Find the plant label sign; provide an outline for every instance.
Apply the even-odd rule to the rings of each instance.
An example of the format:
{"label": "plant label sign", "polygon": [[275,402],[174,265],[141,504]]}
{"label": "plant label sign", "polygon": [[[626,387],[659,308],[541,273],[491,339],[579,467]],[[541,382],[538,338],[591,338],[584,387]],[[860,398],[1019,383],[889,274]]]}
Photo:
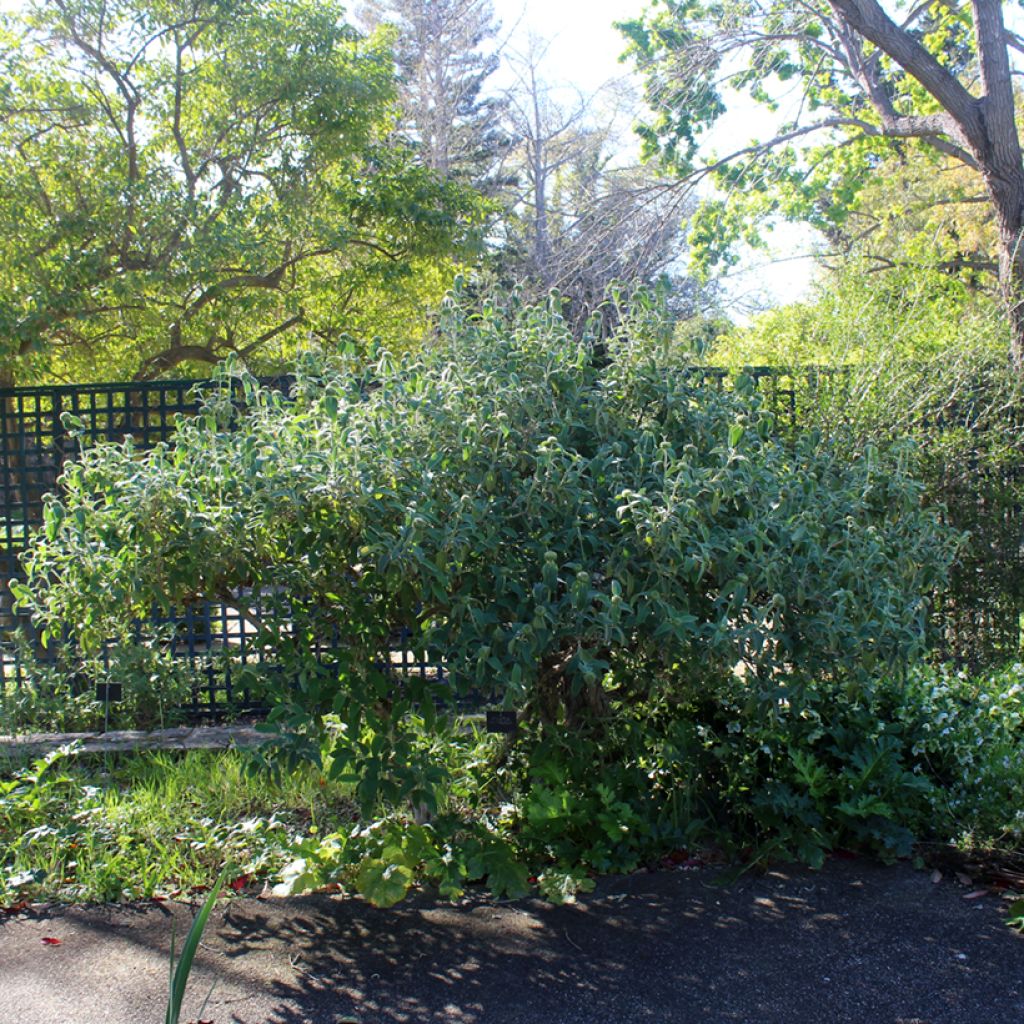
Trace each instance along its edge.
{"label": "plant label sign", "polygon": [[119,683],[96,683],[96,700],[101,703],[108,703],[119,702],[123,700],[123,684]]}
{"label": "plant label sign", "polygon": [[515,732],[517,728],[517,712],[513,710],[486,710],[486,732],[491,733],[499,733],[510,734]]}

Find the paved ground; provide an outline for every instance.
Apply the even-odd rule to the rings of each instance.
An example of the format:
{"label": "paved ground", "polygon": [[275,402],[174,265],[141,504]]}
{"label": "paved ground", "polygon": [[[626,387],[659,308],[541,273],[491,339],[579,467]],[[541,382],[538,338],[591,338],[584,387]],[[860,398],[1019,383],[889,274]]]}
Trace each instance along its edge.
{"label": "paved ground", "polygon": [[[577,906],[557,908],[533,901],[496,904],[473,900],[454,906],[420,898],[389,911],[378,911],[357,900],[322,897],[280,900],[239,899],[217,912],[206,937],[191,987],[193,1015],[214,978],[217,986],[202,1020],[220,1024],[397,1024],[401,1022],[472,1024],[962,1024],[1024,1023],[1024,939],[1001,924],[1005,904],[993,896],[965,900],[966,889],[904,867],[887,868],[862,861],[836,861],[819,873],[787,868],[721,888],[711,871],[647,873],[606,880]],[[163,1020],[171,921],[183,936],[192,914],[189,907],[159,905],[138,909],[70,909],[6,920],[0,926],[0,1023],[5,1024],[158,1024]]]}

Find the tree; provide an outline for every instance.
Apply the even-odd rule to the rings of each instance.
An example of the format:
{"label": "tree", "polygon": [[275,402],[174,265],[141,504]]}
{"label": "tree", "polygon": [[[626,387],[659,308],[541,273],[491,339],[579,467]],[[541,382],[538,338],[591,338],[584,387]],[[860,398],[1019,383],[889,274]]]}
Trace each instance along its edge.
{"label": "tree", "polygon": [[[659,153],[688,182],[710,177],[725,188],[753,196],[755,209],[824,222],[840,220],[877,163],[895,147],[920,146],[937,158],[955,160],[979,176],[996,225],[998,275],[1012,330],[1011,355],[1017,370],[1024,370],[1024,170],[1016,121],[1010,50],[1024,50],[1024,42],[1005,28],[1000,0],[908,5],[898,19],[874,0],[813,0],[795,5],[777,0],[746,0],[712,5],[693,0],[661,0],[644,18],[622,25],[638,65],[646,73],[647,95],[657,119],[642,129],[647,151]],[[794,115],[784,119],[773,136],[705,161],[697,158],[701,135],[725,112],[724,87],[730,85],[778,110],[778,84],[792,80],[800,81],[801,96]],[[718,236],[739,233],[750,204],[717,202],[706,207],[697,244],[713,252]]]}
{"label": "tree", "polygon": [[362,13],[369,25],[392,24],[397,30],[395,53],[399,74],[399,89],[405,120],[425,164],[444,178],[453,177],[467,181],[486,192],[493,190],[495,167],[508,142],[498,127],[500,98],[480,95],[483,85],[499,66],[499,55],[487,49],[499,31],[491,0],[373,0]]}
{"label": "tree", "polygon": [[302,344],[332,344],[343,332],[373,325],[373,308],[398,307],[411,319],[417,284],[413,270],[445,260],[465,238],[475,206],[466,190],[440,181],[389,140],[395,91],[392,54],[382,33],[364,37],[344,22],[334,2],[228,0],[53,0],[4,21],[0,47],[0,241],[4,254],[0,293],[0,337],[9,357],[7,379],[64,371],[77,377],[114,372],[144,378],[214,363],[231,353],[266,363]]}
{"label": "tree", "polygon": [[608,299],[613,285],[626,300],[632,291],[658,283],[674,287],[676,297],[687,296],[681,314],[691,316],[700,299],[691,284],[670,272],[685,250],[684,223],[694,204],[650,168],[616,165],[610,153],[617,110],[601,111],[600,101],[608,98],[608,89],[589,99],[577,93],[569,103],[542,77],[543,46],[535,41],[528,50],[511,61],[517,84],[508,91],[506,111],[508,134],[518,142],[510,157],[510,168],[517,172],[518,186],[507,201],[511,209],[505,223],[506,243],[502,258],[506,271],[524,285],[528,296],[537,301],[552,289],[564,296],[563,312],[578,336],[595,313],[602,337],[610,334],[618,322],[618,307]]}
{"label": "tree", "polygon": [[544,292],[555,286],[556,278],[552,255],[552,229],[550,215],[550,194],[556,175],[590,146],[590,133],[585,127],[588,105],[580,94],[570,107],[553,99],[551,88],[541,78],[540,67],[544,50],[540,41],[533,38],[527,51],[512,63],[517,85],[508,91],[506,115],[510,134],[517,142],[518,191],[511,205],[520,207],[523,247],[521,263],[527,274]]}

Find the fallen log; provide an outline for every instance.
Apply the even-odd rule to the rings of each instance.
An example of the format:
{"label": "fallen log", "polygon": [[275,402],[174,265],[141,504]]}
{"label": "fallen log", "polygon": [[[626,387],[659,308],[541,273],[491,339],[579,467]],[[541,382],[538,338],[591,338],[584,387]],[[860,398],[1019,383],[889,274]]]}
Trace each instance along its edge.
{"label": "fallen log", "polygon": [[74,753],[106,753],[148,750],[183,750],[222,749],[258,746],[274,739],[274,735],[259,731],[251,725],[183,727],[152,731],[131,730],[96,733],[40,733],[15,736],[0,736],[0,757],[25,759],[42,756],[65,745],[75,744]]}
{"label": "fallen log", "polygon": [[[272,742],[280,738],[279,734],[263,732],[251,725],[219,726],[180,727],[153,731],[131,730],[99,732],[57,733],[37,733],[18,735],[0,735],[0,759],[28,759],[42,756],[62,746],[74,744],[74,754],[129,752],[147,750],[186,750],[248,748]],[[487,716],[481,712],[457,716],[456,725],[463,733],[487,728]],[[510,732],[510,728],[504,726],[491,731]]]}

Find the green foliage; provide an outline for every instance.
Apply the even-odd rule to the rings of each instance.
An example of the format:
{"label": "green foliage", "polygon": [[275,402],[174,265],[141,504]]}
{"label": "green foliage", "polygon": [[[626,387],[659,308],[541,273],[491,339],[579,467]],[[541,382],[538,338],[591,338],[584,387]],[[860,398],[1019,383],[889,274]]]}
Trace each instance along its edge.
{"label": "green foliage", "polygon": [[1017,795],[1021,792],[1024,740],[1020,728],[1023,708],[1020,664],[1007,669],[972,678],[945,668],[915,668],[905,676],[887,676],[859,692],[819,685],[781,703],[775,716],[757,721],[738,719],[726,699],[712,718],[698,727],[706,756],[717,762],[726,819],[738,834],[767,844],[763,852],[775,856],[786,851],[818,865],[829,850],[841,847],[869,850],[885,858],[909,855],[916,838],[1016,847],[1024,833]]}
{"label": "green foliage", "polygon": [[346,23],[337,3],[204,0],[194,3],[123,0],[102,5],[76,0],[63,4],[32,3],[0,24],[0,195],[0,233],[5,255],[0,281],[0,338],[14,379],[118,379],[197,371],[235,351],[261,367],[278,367],[301,347],[337,344],[346,333],[367,338],[384,328],[412,343],[427,329],[423,308],[439,300],[451,277],[450,259],[464,253],[481,208],[472,191],[439,180],[393,139],[396,82],[388,35],[362,36]]}
{"label": "green foliage", "polygon": [[[584,871],[634,867],[717,819],[712,805],[752,792],[731,754],[704,776],[692,772],[702,733],[726,716],[753,733],[827,693],[857,696],[877,672],[893,671],[923,651],[929,595],[944,579],[957,539],[922,504],[909,450],[845,452],[817,433],[783,439],[747,382],[730,392],[706,386],[663,335],[618,337],[600,367],[550,308],[469,310],[453,300],[436,347],[428,354],[301,366],[289,400],[228,366],[198,417],[182,421],[173,441],[145,454],[126,443],[89,448],[67,470],[25,560],[29,582],[17,592],[50,638],[69,630],[85,655],[128,640],[150,609],[210,598],[242,609],[275,671],[260,680],[274,703],[268,726],[286,735],[277,752],[288,764],[310,759],[353,791],[362,813],[358,827],[314,836],[299,850],[289,883],[295,890],[339,880],[389,904],[422,876],[452,895],[479,878],[497,891],[520,892],[531,872],[559,899],[585,883]],[[804,856],[845,838],[884,850],[902,849],[903,833],[886,826],[888,812],[914,788],[892,765],[892,751],[853,722],[832,749],[779,748],[780,776],[761,779],[749,813],[760,830],[782,836],[784,821],[800,821],[800,836],[822,815],[830,822]],[[521,712],[521,734],[500,753],[465,764],[446,751],[452,690],[462,695],[480,689]],[[449,679],[392,676],[381,657],[395,627],[411,630],[411,647],[445,657]],[[319,657],[318,643],[335,639],[338,655]],[[786,786],[806,789],[793,809]]]}
{"label": "green foliage", "polygon": [[312,768],[276,778],[266,771],[253,771],[249,756],[236,753],[143,754],[95,759],[78,754],[72,763],[62,750],[24,769],[0,764],[0,903],[11,904],[27,898],[90,902],[147,899],[210,884],[226,858],[238,866],[238,876],[273,877],[292,856],[290,847],[324,820],[334,828],[353,817],[354,806],[346,791],[328,782]]}
{"label": "green foliage", "polygon": [[[920,268],[875,272],[871,259],[851,257],[830,272],[821,274],[806,300],[760,313],[747,326],[724,328],[703,356],[709,364],[740,368],[754,365],[796,369],[802,367],[861,367],[856,395],[873,380],[879,381],[874,390],[876,403],[906,407],[906,390],[900,386],[898,375],[906,376],[914,363],[920,367],[919,378],[932,380],[926,392],[933,401],[956,390],[955,374],[962,379],[970,374],[972,362],[1003,360],[1009,333],[996,300],[973,290],[959,278]],[[912,388],[920,396],[920,380]]]}
{"label": "green foliage", "polygon": [[1019,931],[1024,932],[1024,899],[1018,899],[1012,903],[1008,909],[1008,915],[1006,923]]}
{"label": "green foliage", "polygon": [[[906,457],[873,452],[845,461],[810,435],[781,446],[755,396],[696,387],[669,345],[620,340],[606,369],[597,369],[554,314],[533,308],[510,322],[496,309],[470,319],[455,305],[445,327],[447,342],[425,357],[381,358],[369,369],[310,366],[301,369],[291,402],[241,377],[249,406],[236,416],[224,389],[214,389],[201,416],[182,422],[172,444],[140,454],[130,444],[96,446],[68,467],[25,562],[30,581],[17,592],[50,636],[69,628],[85,652],[130,634],[133,621],[155,604],[165,608],[202,597],[250,607],[262,600],[299,622],[294,637],[282,636],[272,616],[260,621],[264,642],[291,664],[300,696],[283,695],[279,715],[339,716],[350,749],[396,742],[372,737],[400,725],[411,709],[430,716],[429,687],[394,695],[389,675],[372,667],[390,628],[410,626],[419,646],[446,654],[458,687],[495,685],[542,723],[601,716],[602,681],[615,653],[626,653],[657,670],[684,663],[696,677],[713,677],[744,660],[766,677],[778,673],[807,678],[903,657],[917,649],[925,596],[949,560],[950,542],[929,514],[921,512]],[[340,629],[345,660],[325,674],[309,656],[308,641]]]}
{"label": "green foliage", "polygon": [[530,892],[529,873],[513,837],[498,831],[485,819],[464,821],[446,815],[424,825],[399,816],[390,816],[324,836],[312,836],[292,848],[298,856],[282,870],[282,880],[274,891],[280,896],[343,883],[379,906],[391,906],[403,899],[414,883],[432,883],[443,898],[458,899],[470,883],[483,881],[495,896],[520,897]]}
{"label": "green foliage", "polygon": [[[76,732],[100,730],[164,728],[182,723],[182,709],[192,693],[192,687],[199,684],[191,666],[171,655],[168,635],[157,633],[155,639],[109,645],[100,656],[81,659],[75,650],[58,647],[56,661],[46,661],[22,638],[17,639],[17,655],[21,668],[21,678],[8,678],[0,689],[0,734],[12,735],[27,732]],[[121,686],[121,700],[106,702],[97,696],[97,687]]]}
{"label": "green foliage", "polygon": [[66,668],[62,666],[55,667],[36,662],[27,645],[22,645],[17,656],[29,667],[21,679],[5,679],[0,694],[0,735],[15,735],[26,732],[81,732],[102,724],[104,708],[96,699],[95,689],[89,688],[76,693]]}
{"label": "green foliage", "polygon": [[895,295],[900,287],[916,298],[930,291],[938,298],[945,293],[959,297],[966,307],[976,304],[983,308],[996,283],[998,240],[998,229],[983,199],[976,172],[951,159],[937,164],[934,156],[914,149],[892,152],[875,167],[851,203],[844,227],[828,236],[832,250],[841,252],[840,271],[851,260],[860,272],[870,274],[883,293]]}
{"label": "green foliage", "polygon": [[751,703],[750,680],[737,675],[671,709],[649,704],[638,710],[635,727],[612,732],[601,749],[573,758],[546,758],[542,750],[531,751],[532,763],[521,773],[519,841],[535,863],[583,864],[597,871],[630,870],[674,847],[718,843],[763,862],[791,857],[819,867],[835,848],[867,851],[886,860],[911,855],[915,842],[926,839],[976,846],[1018,849],[1024,834],[1019,804],[1024,756],[1022,667],[1018,664],[977,676],[919,666],[904,674],[887,674],[863,687],[837,681],[797,689],[781,686],[768,713]]}
{"label": "green foliage", "polygon": [[819,868],[828,852],[838,847],[867,850],[886,859],[910,855],[917,829],[924,823],[932,783],[912,772],[904,759],[900,732],[873,706],[872,697],[844,688],[818,686],[790,701],[783,697],[775,715],[759,722],[744,721],[742,730],[735,729],[736,718],[728,716],[729,700],[722,705],[726,720],[708,723],[702,741],[723,781],[721,795],[739,837],[748,837],[759,845],[759,856],[792,856]]}
{"label": "green foliage", "polygon": [[[31,829],[41,821],[50,818],[70,782],[69,776],[49,770],[74,751],[72,747],[64,746],[33,762],[30,766],[13,772],[9,778],[0,777],[0,830],[10,843],[6,858],[15,859],[19,845],[26,844]],[[4,896],[9,888],[32,883],[38,880],[38,871],[19,871],[12,876],[0,877],[0,897]]]}

